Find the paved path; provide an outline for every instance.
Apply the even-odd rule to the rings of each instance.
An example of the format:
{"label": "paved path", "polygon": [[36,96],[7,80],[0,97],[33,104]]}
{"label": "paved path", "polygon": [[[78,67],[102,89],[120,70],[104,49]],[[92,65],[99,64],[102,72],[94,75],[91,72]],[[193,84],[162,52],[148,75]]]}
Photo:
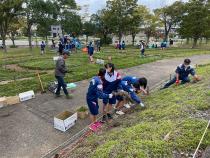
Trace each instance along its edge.
{"label": "paved path", "polygon": [[[35,99],[25,102],[21,104],[0,109],[0,158],[38,158],[44,155],[49,151],[53,149],[71,137],[90,123],[88,119],[81,121],[81,120],[77,122],[77,125],[72,128],[65,133],[58,131],[53,128],[53,116],[65,110],[75,111],[79,106],[85,105],[85,96],[87,88],[89,81],[85,80],[77,83],[78,87],[74,94],[74,98],[71,100],[67,100],[64,98],[55,99],[52,94],[49,93],[41,95],[42,94],[37,94]],[[151,87],[157,84],[161,81],[169,78],[170,73],[173,73],[177,65],[183,62],[183,57],[178,59],[167,59],[130,68],[122,70],[121,71],[122,74],[127,75],[144,76],[148,78],[149,82],[149,86]],[[199,55],[190,57],[193,62],[191,64],[200,64],[210,62],[210,55]]]}

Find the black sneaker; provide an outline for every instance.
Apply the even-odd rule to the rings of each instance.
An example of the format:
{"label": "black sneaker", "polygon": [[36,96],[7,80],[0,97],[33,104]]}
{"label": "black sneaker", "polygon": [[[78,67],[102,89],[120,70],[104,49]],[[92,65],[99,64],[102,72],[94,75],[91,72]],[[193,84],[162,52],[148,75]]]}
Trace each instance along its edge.
{"label": "black sneaker", "polygon": [[73,95],[69,94],[67,96],[66,94],[66,99],[72,99],[73,97]]}
{"label": "black sneaker", "polygon": [[108,120],[107,119],[106,115],[103,115],[102,120],[101,122],[104,123]]}
{"label": "black sneaker", "polygon": [[62,96],[59,94],[55,94],[55,98],[58,98]]}
{"label": "black sneaker", "polygon": [[112,114],[107,113],[107,116],[109,120],[113,119],[114,118],[110,115]]}

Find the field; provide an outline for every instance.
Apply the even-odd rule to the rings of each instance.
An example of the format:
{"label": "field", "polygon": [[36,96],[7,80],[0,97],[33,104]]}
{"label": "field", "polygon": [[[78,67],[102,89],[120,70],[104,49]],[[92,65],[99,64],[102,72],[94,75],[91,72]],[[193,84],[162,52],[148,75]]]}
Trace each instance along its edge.
{"label": "field", "polygon": [[[53,60],[53,57],[58,55],[53,51],[47,49],[46,54],[40,56],[40,49],[35,47],[31,53],[27,48],[10,48],[7,53],[3,53],[3,51],[0,51],[0,89],[0,96],[6,96],[15,95],[21,92],[33,89],[36,92],[40,90],[39,82],[37,76],[37,72],[39,72],[45,88],[50,81],[54,81],[54,70],[55,64]],[[127,68],[130,67],[163,59],[168,58],[189,56],[197,54],[210,54],[210,50],[194,49],[186,49],[170,48],[163,51],[159,49],[152,49],[146,50],[147,57],[141,58],[139,54],[139,50],[136,48],[130,47],[125,50],[127,51],[121,51],[117,50],[112,47],[103,47],[101,53],[95,53],[94,58],[98,58],[103,59],[107,62],[110,55],[112,57],[112,61],[116,66],[117,69]],[[96,74],[98,70],[103,65],[90,64],[88,60],[87,54],[80,51],[71,55],[66,62],[67,67],[71,72],[66,75],[66,81],[71,82],[78,81],[89,78]],[[8,83],[6,82],[12,80],[12,82]]]}
{"label": "field", "polygon": [[[146,106],[146,109],[142,109],[137,107],[129,113],[114,120],[112,123],[105,126],[102,131],[89,137],[82,143],[77,148],[74,152],[70,154],[72,158],[88,157],[93,158],[112,158],[121,158],[125,157],[134,158],[145,158],[149,157],[154,158],[163,158],[192,157],[195,150],[210,118],[210,85],[209,81],[210,73],[210,65],[198,67],[197,72],[203,76],[203,80],[197,83],[192,83],[179,86],[174,86],[168,89],[161,91],[157,90],[149,96],[144,98],[144,102]],[[200,149],[200,153],[202,153],[206,147],[210,146],[210,130],[208,130]]]}

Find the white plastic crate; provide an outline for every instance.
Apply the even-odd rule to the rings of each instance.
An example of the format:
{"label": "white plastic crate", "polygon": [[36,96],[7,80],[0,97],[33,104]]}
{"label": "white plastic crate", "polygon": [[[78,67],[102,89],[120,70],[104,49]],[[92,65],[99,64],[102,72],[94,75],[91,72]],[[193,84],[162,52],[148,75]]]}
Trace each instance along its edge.
{"label": "white plastic crate", "polygon": [[64,132],[71,128],[71,127],[75,125],[76,122],[78,117],[77,118],[77,113],[72,113],[68,111],[65,111],[59,114],[54,117],[54,128],[55,128],[59,130]]}
{"label": "white plastic crate", "polygon": [[105,61],[101,59],[96,59],[96,63],[99,64],[104,65]]}
{"label": "white plastic crate", "polygon": [[6,97],[1,97],[0,100],[0,108],[1,108],[7,105],[6,102]]}
{"label": "white plastic crate", "polygon": [[59,56],[57,56],[52,58],[54,59],[52,60],[57,61],[59,57]]}
{"label": "white plastic crate", "polygon": [[21,102],[29,100],[35,98],[35,95],[33,90],[29,91],[23,93],[20,93],[19,96]]}

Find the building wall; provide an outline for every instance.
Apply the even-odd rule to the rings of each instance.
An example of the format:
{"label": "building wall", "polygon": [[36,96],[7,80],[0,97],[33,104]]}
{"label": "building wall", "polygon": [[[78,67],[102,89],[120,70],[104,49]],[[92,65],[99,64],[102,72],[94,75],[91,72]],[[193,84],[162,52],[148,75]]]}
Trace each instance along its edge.
{"label": "building wall", "polygon": [[51,25],[51,35],[52,37],[56,37],[60,35],[61,37],[62,35],[62,30],[61,25]]}

